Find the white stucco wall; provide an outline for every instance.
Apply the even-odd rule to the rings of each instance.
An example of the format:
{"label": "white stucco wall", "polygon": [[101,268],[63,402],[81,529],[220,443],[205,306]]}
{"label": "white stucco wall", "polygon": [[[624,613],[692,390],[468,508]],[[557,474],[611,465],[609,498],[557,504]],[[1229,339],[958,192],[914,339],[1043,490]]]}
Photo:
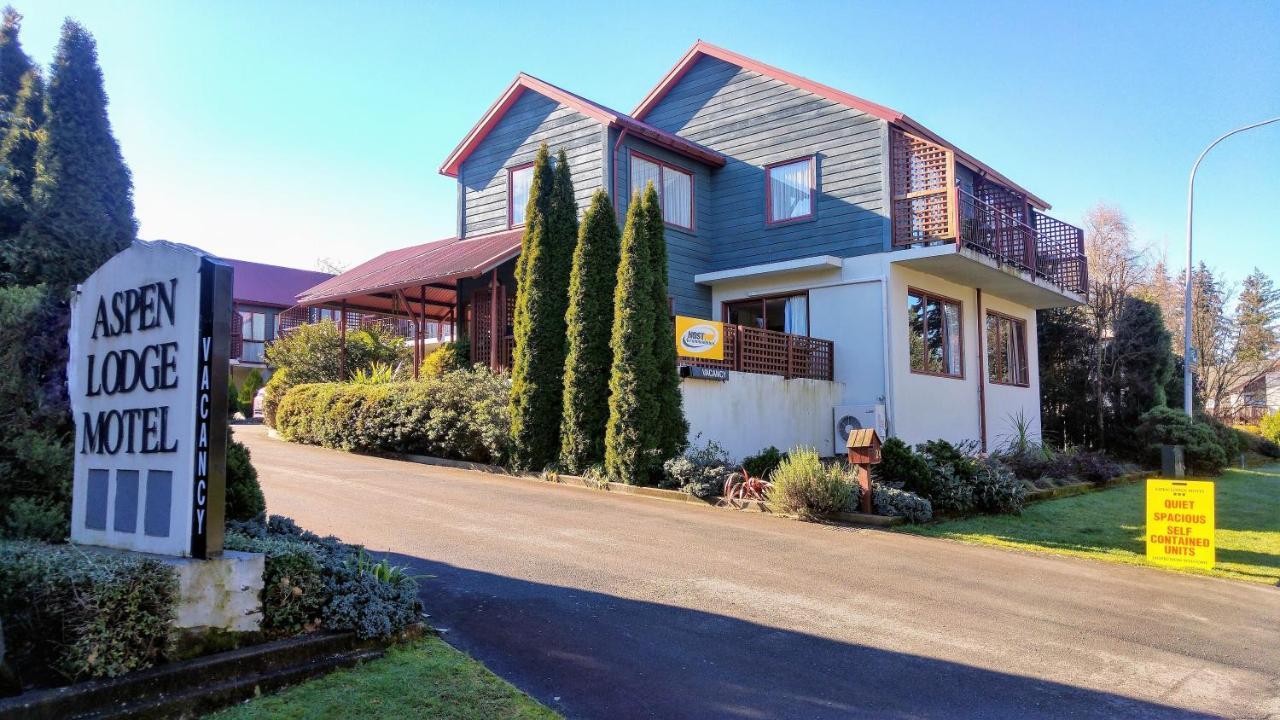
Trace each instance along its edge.
{"label": "white stucco wall", "polygon": [[842,383],[802,379],[785,379],[779,376],[731,372],[727,381],[723,382],[685,378],[681,383],[685,414],[690,426],[690,443],[700,445],[709,440],[719,442],[737,461],[770,445],[786,450],[799,445],[815,446],[822,455],[828,455],[832,440],[832,407],[839,403],[843,392]]}
{"label": "white stucco wall", "polygon": [[1016,420],[1020,412],[1036,437],[1040,437],[1041,425],[1036,311],[983,292],[983,311],[992,310],[1024,320],[1026,324],[1029,373],[1029,387],[1022,387],[986,382],[987,431],[988,445],[994,449],[1006,444],[1015,430]]}

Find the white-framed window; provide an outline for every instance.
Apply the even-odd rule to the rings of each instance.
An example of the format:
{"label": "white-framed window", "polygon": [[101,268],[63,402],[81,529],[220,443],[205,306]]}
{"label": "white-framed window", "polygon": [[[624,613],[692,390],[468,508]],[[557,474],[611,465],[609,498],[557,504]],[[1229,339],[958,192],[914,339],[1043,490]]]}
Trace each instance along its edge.
{"label": "white-framed window", "polygon": [[262,312],[243,310],[239,311],[241,321],[241,349],[240,360],[246,362],[261,363],[265,362],[266,322],[266,314]]}
{"label": "white-framed window", "polygon": [[815,213],[816,191],[816,156],[806,157],[772,164],[765,167],[766,196],[766,216],[767,224],[787,223],[812,218]]}
{"label": "white-framed window", "polygon": [[531,162],[524,165],[508,168],[508,227],[512,228],[521,226],[525,223],[526,207],[528,202],[533,176],[534,166]]}
{"label": "white-framed window", "polygon": [[630,158],[630,187],[632,193],[643,192],[648,183],[652,182],[659,196],[662,208],[664,223],[686,230],[694,230],[693,201],[693,174],[686,170],[632,151]]}
{"label": "white-framed window", "polygon": [[991,383],[1025,386],[1029,386],[1029,375],[1026,342],[1026,321],[992,311],[988,311],[986,319],[988,378]]}

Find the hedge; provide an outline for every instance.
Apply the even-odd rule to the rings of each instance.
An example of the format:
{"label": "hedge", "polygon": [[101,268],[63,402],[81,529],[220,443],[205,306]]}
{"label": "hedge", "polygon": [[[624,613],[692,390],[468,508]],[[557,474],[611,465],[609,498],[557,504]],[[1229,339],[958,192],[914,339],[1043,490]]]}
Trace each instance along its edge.
{"label": "hedge", "polygon": [[496,374],[481,366],[415,382],[396,382],[372,385],[329,383],[308,384],[292,387],[281,399],[275,413],[276,429],[286,440],[351,451],[421,454],[487,463],[503,463],[509,456],[510,421],[507,406],[509,382],[505,374]]}
{"label": "hedge", "polygon": [[72,545],[51,545],[29,541],[4,541],[0,543],[0,614],[13,667],[21,669],[24,682],[46,682],[56,675],[72,680],[93,677],[112,677],[155,664],[165,656],[171,640],[170,629],[178,597],[178,579],[173,569],[155,560],[136,555],[86,551]]}

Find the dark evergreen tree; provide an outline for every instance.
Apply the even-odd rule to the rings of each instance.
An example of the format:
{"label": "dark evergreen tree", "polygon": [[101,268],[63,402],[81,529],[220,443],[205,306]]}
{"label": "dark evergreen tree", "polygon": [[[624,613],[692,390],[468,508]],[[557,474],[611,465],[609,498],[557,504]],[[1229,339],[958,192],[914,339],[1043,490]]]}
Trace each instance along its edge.
{"label": "dark evergreen tree", "polygon": [[664,224],[660,199],[651,183],[645,193],[644,209],[647,228],[645,235],[650,243],[650,310],[654,316],[652,353],[655,372],[655,386],[649,397],[656,405],[656,419],[654,445],[658,463],[678,456],[687,446],[688,425],[684,415],[678,374],[674,327],[668,291],[668,266]]}
{"label": "dark evergreen tree", "polygon": [[1094,446],[1097,440],[1096,435],[1095,411],[1097,399],[1094,395],[1091,374],[1094,340],[1088,320],[1079,308],[1062,308],[1039,311],[1037,321],[1037,344],[1039,351],[1039,370],[1042,412],[1042,432],[1046,439],[1061,447],[1071,445]]}
{"label": "dark evergreen tree", "polygon": [[1170,338],[1159,306],[1149,300],[1128,296],[1123,300],[1115,321],[1115,333],[1105,350],[1108,356],[1106,367],[1112,368],[1112,374],[1104,379],[1108,428],[1104,446],[1124,457],[1140,460],[1146,451],[1145,444],[1134,436],[1142,415],[1153,408],[1168,405],[1167,391],[1175,365]]}
{"label": "dark evergreen tree", "polygon": [[560,419],[563,406],[563,384],[569,267],[576,238],[576,208],[567,160],[561,150],[556,169],[552,170],[547,146],[543,144],[536,157],[520,258],[517,263],[517,294],[513,327],[515,346],[512,368],[511,413],[515,465],[526,470],[536,470],[555,463],[560,451]]}
{"label": "dark evergreen tree", "polygon": [[[29,214],[32,190],[36,173],[35,158],[39,143],[40,129],[45,122],[43,81],[38,71],[33,69],[26,74],[11,113],[8,128],[0,138],[0,244],[0,248],[7,248],[21,229]],[[8,254],[0,249],[0,276],[7,275],[3,268],[3,258]]]}
{"label": "dark evergreen tree", "polygon": [[[12,6],[6,6],[3,11],[3,16],[0,22],[0,113],[7,113],[12,111],[24,77],[33,67],[31,60],[22,47],[19,39],[22,17]],[[0,127],[5,127],[8,123],[3,123]]]}
{"label": "dark evergreen tree", "polygon": [[583,219],[572,262],[567,319],[567,353],[565,362],[561,462],[570,472],[580,472],[604,459],[605,430],[609,415],[609,384],[612,355],[610,345],[613,321],[613,306],[619,259],[619,232],[613,207],[605,190],[597,190]]}
{"label": "dark evergreen tree", "polygon": [[30,218],[9,254],[8,263],[19,284],[49,283],[55,286],[67,286],[83,280],[107,259],[133,242],[137,235],[131,177],[111,129],[95,41],[85,29],[73,20],[65,21],[47,89],[47,116],[36,157],[36,174],[32,193]]}
{"label": "dark evergreen tree", "polygon": [[657,409],[650,396],[656,383],[653,352],[654,317],[651,308],[652,287],[649,237],[644,196],[635,192],[629,205],[623,232],[614,298],[611,340],[612,362],[609,386],[609,413],[605,444],[605,469],[611,479],[634,484],[646,481],[655,463],[651,453]]}
{"label": "dark evergreen tree", "polygon": [[1256,362],[1276,358],[1280,351],[1280,291],[1276,290],[1272,280],[1256,266],[1243,282],[1237,305],[1237,320],[1238,328],[1237,351],[1238,359],[1243,362]]}

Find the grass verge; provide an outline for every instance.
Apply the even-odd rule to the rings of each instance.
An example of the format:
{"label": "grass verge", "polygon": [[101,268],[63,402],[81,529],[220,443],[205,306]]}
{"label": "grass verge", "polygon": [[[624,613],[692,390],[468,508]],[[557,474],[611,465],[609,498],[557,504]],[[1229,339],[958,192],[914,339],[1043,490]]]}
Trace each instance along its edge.
{"label": "grass verge", "polygon": [[[1145,565],[1144,519],[1145,482],[1030,505],[1021,515],[980,516],[919,526],[899,526],[898,531],[972,543],[1084,557],[1119,563]],[[1211,570],[1175,570],[1275,585],[1280,579],[1280,463],[1249,469],[1233,469],[1216,478],[1188,478],[1215,481],[1216,521],[1216,566]]]}
{"label": "grass verge", "polygon": [[491,718],[552,720],[561,717],[491,673],[483,665],[434,636],[429,636],[408,644],[389,649],[385,657],[348,670],[342,670],[207,716],[211,720],[257,720],[269,718],[346,719],[404,718],[425,717],[458,720],[487,720]]}

